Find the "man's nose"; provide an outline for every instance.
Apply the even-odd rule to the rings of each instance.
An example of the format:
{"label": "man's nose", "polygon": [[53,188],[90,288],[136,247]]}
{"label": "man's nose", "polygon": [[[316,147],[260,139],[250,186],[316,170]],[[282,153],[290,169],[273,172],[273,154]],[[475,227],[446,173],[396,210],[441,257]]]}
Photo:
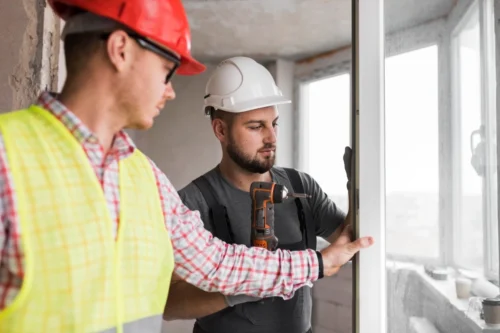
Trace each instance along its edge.
{"label": "man's nose", "polygon": [[271,128],[268,128],[265,138],[265,143],[269,143],[273,144],[276,143],[277,139],[277,133],[275,128],[273,127],[269,127]]}
{"label": "man's nose", "polygon": [[176,96],[176,94],[172,84],[172,82],[168,82],[168,84],[166,85],[163,97],[165,101],[174,100]]}

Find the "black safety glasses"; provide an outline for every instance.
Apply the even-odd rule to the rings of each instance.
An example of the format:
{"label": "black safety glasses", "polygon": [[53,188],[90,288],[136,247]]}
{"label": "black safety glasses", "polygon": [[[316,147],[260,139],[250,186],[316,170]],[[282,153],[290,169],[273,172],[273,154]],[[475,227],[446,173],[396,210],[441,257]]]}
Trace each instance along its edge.
{"label": "black safety glasses", "polygon": [[[168,84],[175,73],[181,64],[181,60],[176,55],[169,51],[160,47],[154,43],[138,34],[132,33],[127,34],[132,38],[143,48],[147,50],[151,51],[168,60],[173,63],[173,67],[169,71],[165,79],[165,84]],[[106,40],[109,37],[111,33],[101,35],[101,37]]]}

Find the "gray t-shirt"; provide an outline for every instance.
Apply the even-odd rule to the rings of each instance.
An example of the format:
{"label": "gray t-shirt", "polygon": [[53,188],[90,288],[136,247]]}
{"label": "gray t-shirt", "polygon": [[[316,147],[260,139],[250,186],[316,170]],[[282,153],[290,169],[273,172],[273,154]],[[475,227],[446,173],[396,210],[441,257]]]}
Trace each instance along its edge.
{"label": "gray t-shirt", "polygon": [[[234,237],[236,243],[250,245],[251,198],[248,192],[238,189],[221,175],[217,167],[204,174],[214,189],[216,194],[222,205],[226,206]],[[345,219],[345,213],[338,208],[327,196],[316,181],[308,173],[299,172],[306,193],[312,196],[309,201],[315,225],[316,235],[327,239]],[[293,200],[288,200],[280,204],[275,204],[275,233],[279,240],[287,240],[287,244],[300,241],[302,236],[296,206]],[[209,208],[198,188],[194,183],[190,183],[178,192],[184,203],[189,209],[199,211],[206,229],[213,232],[209,217]],[[285,185],[292,192],[292,187],[285,171],[280,167],[271,168],[271,174],[274,182]]]}
{"label": "gray t-shirt", "polygon": [[[269,307],[264,311],[260,311],[257,305],[248,303],[235,307],[236,314],[223,312],[199,319],[198,323],[208,332],[214,331],[223,332],[232,332],[232,327],[237,327],[242,332],[296,332],[303,333],[310,327],[312,300],[310,292],[302,291],[294,308],[289,306],[291,313],[281,313],[284,311],[278,309],[273,314]],[[204,174],[208,181],[212,186],[220,203],[226,207],[234,242],[250,246],[251,200],[249,192],[240,190],[223,177],[217,167]],[[313,178],[305,173],[299,172],[306,193],[312,196],[308,199],[313,217],[316,235],[323,238],[330,236],[345,219],[345,214],[328,197]],[[302,241],[302,234],[296,205],[293,199],[274,205],[275,217],[275,234],[280,245],[297,243]],[[212,226],[209,215],[209,208],[201,192],[194,183],[190,183],[178,192],[184,203],[189,209],[199,211],[206,229],[213,232]],[[271,169],[273,182],[286,186],[289,191],[293,191],[291,184],[284,169],[276,167]],[[282,326],[289,322],[290,327]],[[281,304],[276,307],[286,308]],[[291,316],[300,318],[292,320]],[[240,318],[246,316],[246,321]],[[277,320],[282,324],[276,324]]]}

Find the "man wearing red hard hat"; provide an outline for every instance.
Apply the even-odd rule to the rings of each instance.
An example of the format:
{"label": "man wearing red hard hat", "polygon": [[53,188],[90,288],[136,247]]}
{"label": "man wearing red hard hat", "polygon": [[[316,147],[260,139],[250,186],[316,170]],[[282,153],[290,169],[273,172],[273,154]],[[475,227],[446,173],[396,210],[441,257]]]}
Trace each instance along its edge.
{"label": "man wearing red hard hat", "polygon": [[260,297],[279,296],[288,299],[298,289],[326,275],[334,275],[341,265],[361,249],[371,244],[371,237],[344,244],[333,244],[321,252],[311,250],[292,252],[281,250],[274,252],[225,243],[213,237],[204,227],[198,212],[186,208],[166,176],[135,146],[123,128],[148,129],[168,99],[176,98],[171,82],[173,74],[191,75],[201,73],[206,68],[190,56],[190,30],[181,0],[48,0],[49,4],[66,23],[63,33],[68,78],[60,95],[43,92],[37,101],[27,108],[0,115],[0,292],[0,333],[54,332],[160,332],[162,315],[171,279],[180,278],[206,291],[216,291],[227,295],[244,294]]}

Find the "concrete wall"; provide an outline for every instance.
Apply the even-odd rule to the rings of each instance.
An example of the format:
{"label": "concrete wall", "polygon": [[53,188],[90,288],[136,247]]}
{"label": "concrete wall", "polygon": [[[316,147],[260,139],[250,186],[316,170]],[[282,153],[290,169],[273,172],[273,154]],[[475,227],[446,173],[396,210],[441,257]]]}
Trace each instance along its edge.
{"label": "concrete wall", "polygon": [[0,69],[0,111],[6,111],[28,106],[43,89],[57,89],[57,76],[59,40],[59,20],[55,18],[51,10],[45,6],[44,1],[28,0],[20,1],[0,1],[0,37],[2,44],[0,51],[0,58],[2,62]]}
{"label": "concrete wall", "polygon": [[[23,2],[19,1],[14,2],[10,1],[1,1],[0,6],[0,28],[2,44],[3,46],[0,52],[2,61],[2,66],[0,66],[0,110],[4,111],[11,110],[13,103],[13,90],[9,82],[14,70],[18,63],[23,41],[23,37],[26,25],[28,24],[28,18],[24,9]],[[12,18],[8,20],[5,18]]]}

